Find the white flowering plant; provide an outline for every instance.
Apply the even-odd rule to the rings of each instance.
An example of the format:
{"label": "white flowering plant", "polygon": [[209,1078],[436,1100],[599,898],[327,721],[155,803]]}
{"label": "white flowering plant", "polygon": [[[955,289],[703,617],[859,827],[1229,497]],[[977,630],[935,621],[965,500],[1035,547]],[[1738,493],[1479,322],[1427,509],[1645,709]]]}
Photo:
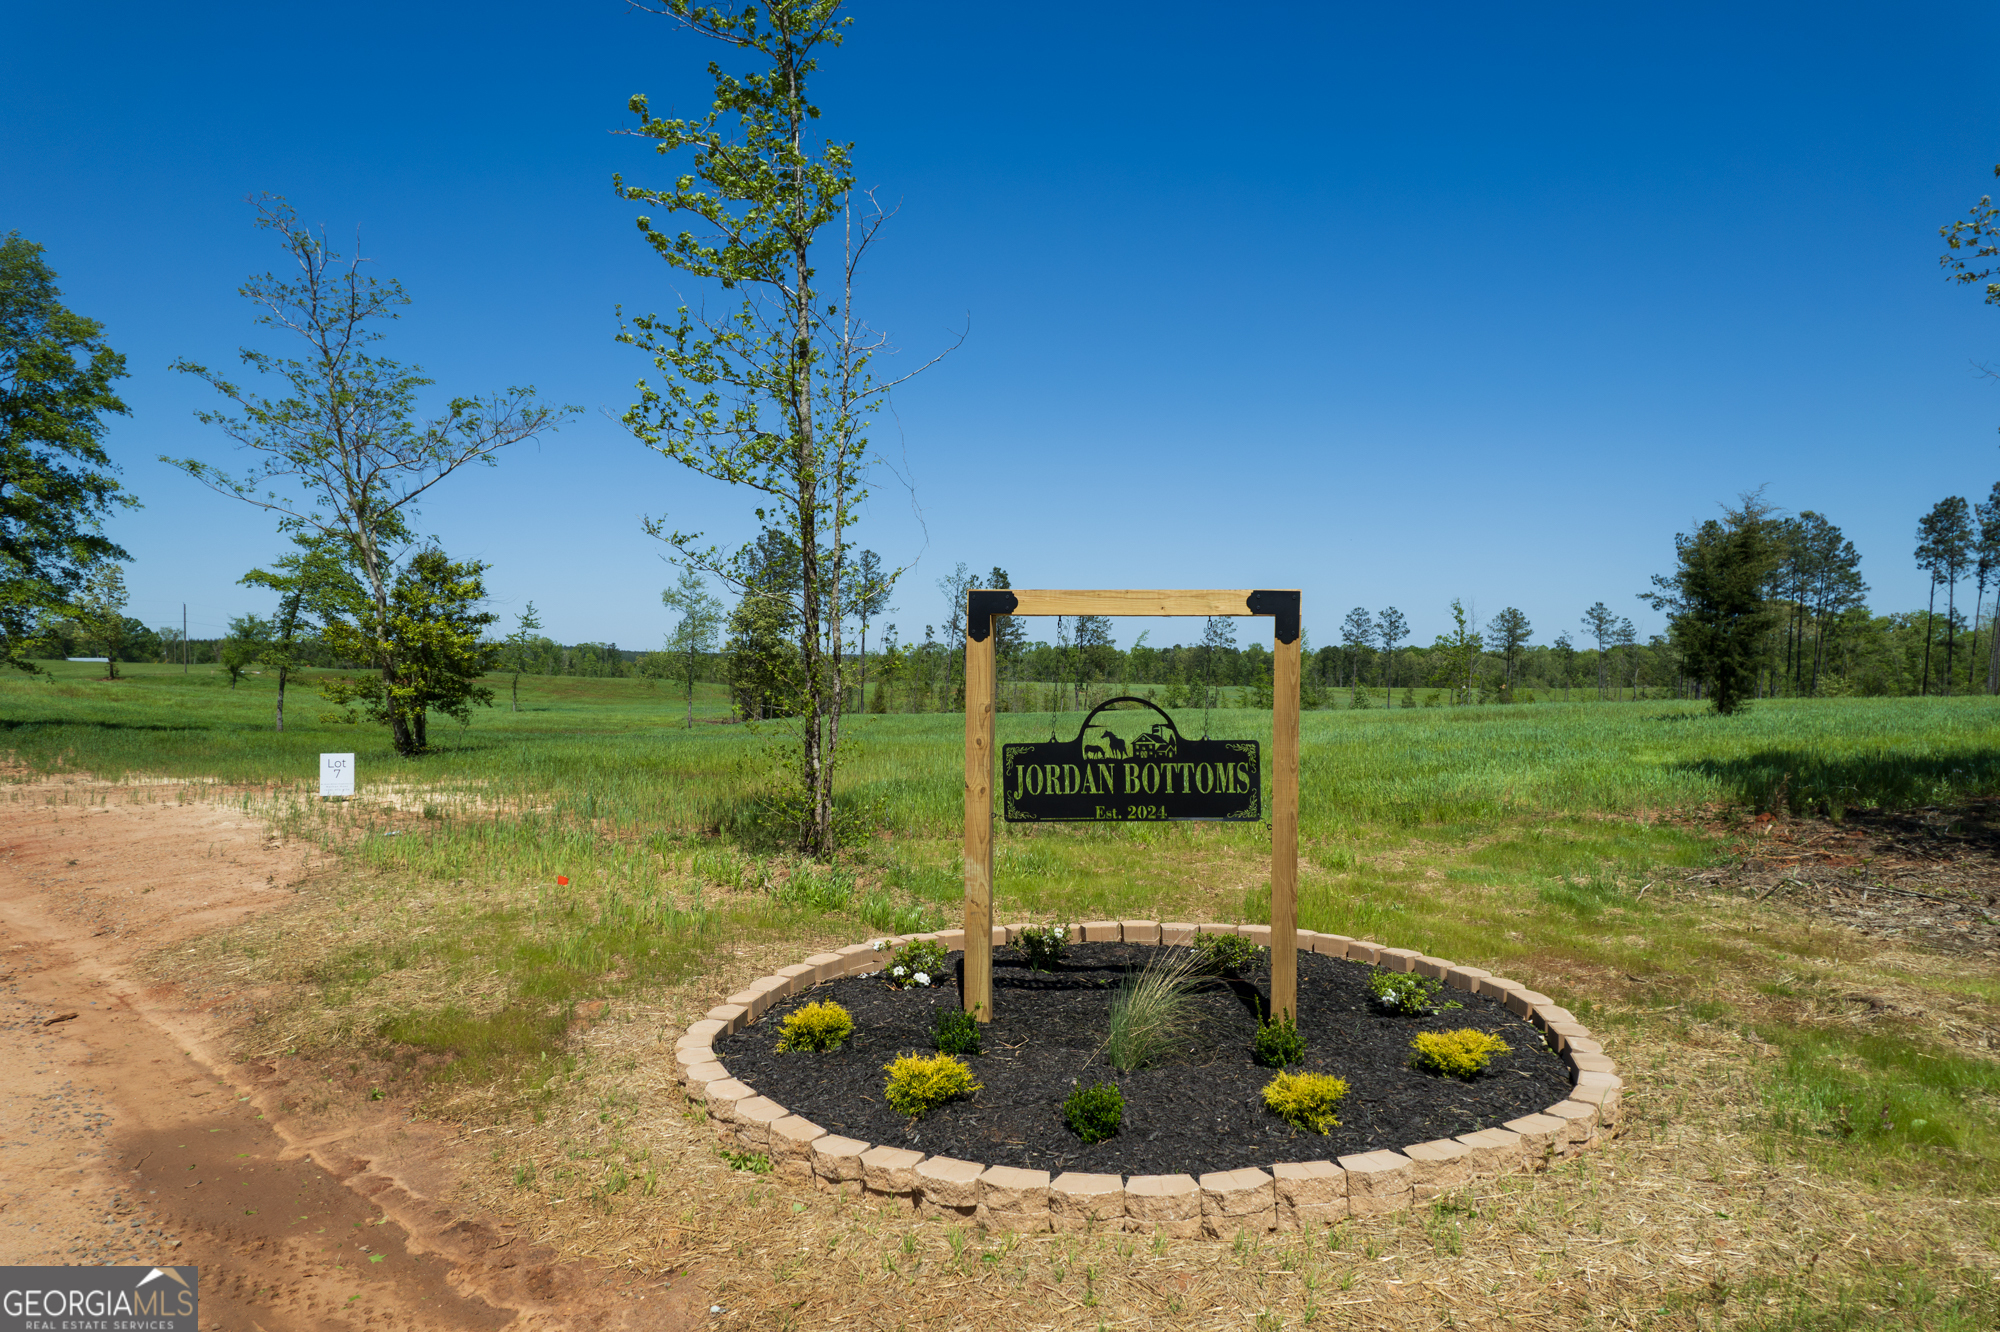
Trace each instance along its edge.
{"label": "white flowering plant", "polygon": [[1067,943],[1068,927],[1062,924],[1052,923],[1025,927],[1016,936],[1014,943],[1026,960],[1032,971],[1051,971],[1061,960]]}
{"label": "white flowering plant", "polygon": [[935,940],[911,940],[895,950],[885,977],[892,987],[899,989],[911,986],[927,987],[933,984],[933,977],[941,976],[945,972],[946,952],[942,945]]}

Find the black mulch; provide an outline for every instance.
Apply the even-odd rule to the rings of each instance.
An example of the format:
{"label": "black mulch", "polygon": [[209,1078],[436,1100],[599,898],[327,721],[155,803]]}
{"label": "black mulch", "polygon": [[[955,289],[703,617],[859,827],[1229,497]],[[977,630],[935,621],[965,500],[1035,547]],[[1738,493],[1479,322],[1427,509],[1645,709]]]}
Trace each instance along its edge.
{"label": "black mulch", "polygon": [[[879,976],[849,978],[822,985],[777,1004],[756,1023],[716,1043],[732,1077],[835,1134],[997,1165],[1124,1174],[1202,1173],[1289,1160],[1321,1159],[1460,1135],[1545,1109],[1568,1095],[1569,1071],[1535,1029],[1493,1001],[1446,989],[1439,996],[1462,1005],[1434,1016],[1406,1017],[1382,1013],[1368,991],[1369,966],[1314,954],[1299,955],[1300,1030],[1307,1043],[1306,1070],[1334,1073],[1350,1083],[1339,1126],[1325,1137],[1295,1130],[1264,1109],[1260,1091],[1275,1071],[1255,1064],[1250,1050],[1268,987],[1268,953],[1240,980],[1210,980],[1201,991],[1196,1036],[1166,1065],[1119,1074],[1100,1053],[1114,987],[1124,975],[1173,950],[1125,944],[1074,944],[1055,973],[1032,973],[1012,947],[994,950],[994,1020],[984,1028],[984,1053],[967,1058],[983,1090],[911,1123],[883,1101],[884,1065],[901,1052],[934,1053],[931,1026],[935,1010],[961,1006],[957,985],[894,990]],[[1470,1083],[1423,1074],[1408,1067],[1409,1042],[1418,1031],[1465,1028],[1500,1033],[1513,1049]],[[823,999],[836,1000],[853,1016],[856,1035],[843,1049],[829,1054],[775,1052],[779,1023],[794,1007]],[[1061,1102],[1077,1079],[1116,1083],[1126,1098],[1123,1128],[1110,1140],[1087,1147],[1062,1123]]]}

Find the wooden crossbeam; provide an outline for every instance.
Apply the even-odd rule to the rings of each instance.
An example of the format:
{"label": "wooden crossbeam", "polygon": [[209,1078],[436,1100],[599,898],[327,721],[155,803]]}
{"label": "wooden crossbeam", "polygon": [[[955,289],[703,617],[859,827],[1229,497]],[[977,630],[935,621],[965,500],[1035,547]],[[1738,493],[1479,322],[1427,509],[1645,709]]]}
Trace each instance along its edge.
{"label": "wooden crossbeam", "polygon": [[1017,603],[1014,616],[1093,615],[1122,616],[1196,616],[1249,615],[1245,602],[1251,590],[1029,590],[1011,589]]}

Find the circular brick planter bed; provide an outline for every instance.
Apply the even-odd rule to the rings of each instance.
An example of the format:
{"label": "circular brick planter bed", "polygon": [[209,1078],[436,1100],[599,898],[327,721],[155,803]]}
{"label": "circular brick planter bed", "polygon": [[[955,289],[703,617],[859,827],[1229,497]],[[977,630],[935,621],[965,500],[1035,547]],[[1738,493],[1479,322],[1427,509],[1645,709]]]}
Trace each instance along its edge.
{"label": "circular brick planter bed", "polygon": [[[1527,1169],[1582,1150],[1617,1121],[1620,1081],[1597,1045],[1554,1001],[1481,970],[1338,936],[1299,932],[1302,1032],[1308,1043],[1307,1069],[1337,1073],[1353,1087],[1340,1109],[1342,1125],[1327,1136],[1297,1132],[1264,1111],[1257,1093],[1273,1073],[1250,1060],[1256,997],[1249,984],[1212,983],[1202,1005],[1206,1036],[1166,1066],[1120,1075],[1097,1054],[1113,980],[1148,957],[1140,945],[1185,943],[1195,932],[1241,933],[1268,944],[1269,928],[1094,921],[1077,928],[1062,971],[1035,975],[996,958],[996,1020],[985,1029],[986,1054],[970,1061],[986,1088],[911,1125],[881,1103],[882,1064],[901,1051],[928,1052],[931,1014],[958,1001],[954,987],[894,991],[872,976],[897,944],[924,937],[958,949],[962,932],[908,936],[814,956],[734,995],[681,1038],[676,1058],[690,1097],[703,1103],[728,1147],[768,1154],[779,1176],[1010,1230],[1070,1229],[1092,1223],[1176,1235],[1281,1229],[1395,1210],[1478,1178]],[[1471,1084],[1419,1074],[1404,1065],[1415,1032],[1469,1026],[1502,1034],[1514,1048]],[[820,997],[843,1003],[857,1020],[852,1048],[833,1055],[775,1054],[776,1016]],[[1074,1078],[1118,1083],[1126,1093],[1126,1120],[1118,1136],[1086,1148],[1062,1126],[1056,1106]],[[1461,1007],[1434,1017],[1387,1016],[1367,1002],[1366,965],[1432,976]],[[995,927],[996,947],[1021,927]]]}

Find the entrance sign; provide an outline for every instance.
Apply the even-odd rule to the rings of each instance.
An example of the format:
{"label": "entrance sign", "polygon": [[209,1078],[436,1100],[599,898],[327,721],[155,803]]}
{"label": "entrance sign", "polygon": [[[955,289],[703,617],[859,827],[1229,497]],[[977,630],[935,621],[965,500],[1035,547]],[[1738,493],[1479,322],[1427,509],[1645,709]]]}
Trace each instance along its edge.
{"label": "entrance sign", "polygon": [[320,782],[319,793],[321,797],[338,796],[353,796],[355,788],[355,771],[354,754],[321,753],[320,758]]}
{"label": "entrance sign", "polygon": [[[1001,789],[1004,817],[1008,822],[1150,822],[1180,820],[1258,821],[1261,817],[1261,773],[1258,742],[1183,738],[1170,715],[1146,699],[1122,697],[1106,701],[1086,717],[1075,740],[1005,745],[1002,750]],[[1122,703],[1150,710],[1153,715],[1112,710]]]}
{"label": "entrance sign", "polygon": [[[1300,593],[1295,590],[1093,591],[972,589],[967,596],[965,675],[966,755],[964,821],[965,912],[963,997],[966,1010],[983,1022],[992,1019],[992,905],[996,688],[994,616],[1269,616],[1274,618],[1270,898],[1271,1010],[1275,1016],[1297,1015],[1296,918],[1300,652]],[[1015,758],[1020,793],[1005,816],[1018,821],[1082,819],[1109,822],[1094,812],[1098,804],[1120,809],[1119,821],[1214,817],[1255,819],[1257,813],[1211,814],[1173,812],[1196,809],[1203,798],[1222,806],[1212,759],[1205,793],[1192,768],[1176,770],[1171,790],[1144,792],[1144,770],[1133,752],[1143,738],[1119,717],[1115,724],[1099,725],[1094,711],[1074,741],[1007,747],[1013,750],[1063,750],[1071,757]],[[1168,733],[1145,727],[1153,763],[1194,763],[1187,745],[1250,743],[1193,741],[1180,736],[1168,718]],[[1138,769],[1141,799],[1123,796],[1122,760]],[[1075,782],[1098,788],[1093,796],[1070,791],[1071,775],[1050,773],[1050,764],[1076,766]],[[1259,790],[1254,743],[1250,757],[1232,760],[1250,764],[1249,793]],[[1033,791],[1022,763],[1042,765],[1040,791]],[[1127,806],[1165,808],[1167,813],[1127,816]],[[1242,799],[1239,774],[1228,778],[1230,800]],[[1092,813],[1075,816],[1072,800],[1091,800]],[[1116,757],[1108,732],[1126,745],[1126,754]],[[1170,742],[1176,751],[1173,761],[1159,756]],[[1091,746],[1103,748],[1102,770]],[[1112,787],[1108,799],[1102,787],[1107,774]],[[1003,806],[1014,787],[1002,787]]]}

